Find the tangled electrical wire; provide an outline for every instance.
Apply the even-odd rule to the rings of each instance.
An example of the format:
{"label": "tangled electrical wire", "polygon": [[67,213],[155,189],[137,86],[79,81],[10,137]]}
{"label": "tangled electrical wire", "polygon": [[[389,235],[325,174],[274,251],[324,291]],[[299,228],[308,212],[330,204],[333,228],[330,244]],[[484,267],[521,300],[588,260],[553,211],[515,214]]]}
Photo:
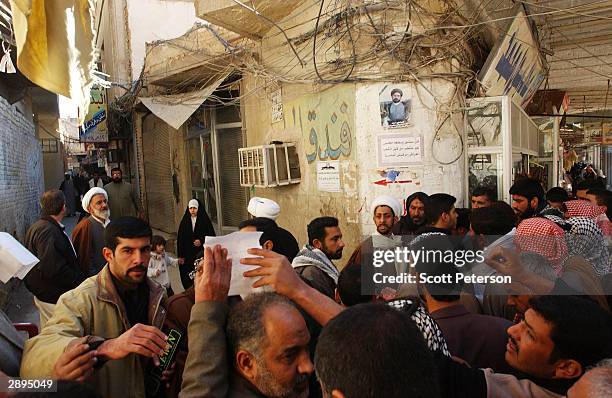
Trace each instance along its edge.
{"label": "tangled electrical wire", "polygon": [[[477,23],[485,10],[496,7],[500,0],[482,0],[469,11],[452,0],[443,0],[433,5],[422,0],[306,0],[294,9],[291,17],[273,25],[258,11],[237,1],[271,27],[263,41],[250,39],[208,24],[199,24],[183,36],[191,40],[167,40],[148,45],[149,55],[158,46],[180,47],[184,54],[195,59],[193,68],[204,68],[206,73],[182,73],[183,79],[170,85],[148,85],[159,77],[145,72],[128,92],[113,103],[111,109],[126,117],[131,112],[142,89],[145,85],[149,94],[167,96],[197,90],[207,86],[224,74],[229,76],[220,88],[232,93],[228,96],[211,95],[204,106],[237,104],[247,97],[267,95],[281,84],[303,84],[326,85],[356,82],[406,82],[415,84],[414,95],[420,97],[426,93],[428,97],[419,101],[438,115],[433,143],[438,142],[441,135],[460,135],[462,129],[455,127],[465,109],[465,99],[477,80],[475,71],[481,66],[488,52],[482,41],[483,24]],[[436,95],[432,90],[434,80],[444,81],[452,90],[447,96]],[[222,53],[212,53],[209,47],[194,39],[204,37],[221,44]],[[249,84],[243,85],[240,92],[231,91],[236,81],[248,76]],[[153,54],[144,63],[156,62]],[[169,75],[173,72],[164,68],[163,74]]]}
{"label": "tangled electrical wire", "polygon": [[[323,1],[309,0],[287,21],[270,27],[264,48],[261,42],[245,39],[230,41],[219,33],[219,28],[204,24],[197,25],[192,31],[206,31],[224,45],[227,58],[222,55],[224,63],[198,60],[194,67],[205,64],[208,74],[233,68],[237,74],[254,76],[260,81],[258,89],[276,83],[299,83],[332,84],[347,82],[380,81],[408,82],[413,81],[421,84],[423,80],[438,78],[446,79],[463,86],[476,78],[473,69],[476,59],[480,28],[469,26],[478,15],[466,18],[460,7],[451,0],[444,0],[441,7],[434,11],[415,0],[377,0],[365,1],[337,0]],[[187,87],[198,88],[209,82],[209,77],[188,76],[185,80],[161,89],[160,94],[185,93]],[[206,54],[208,47],[194,45],[183,48],[189,55]],[[156,42],[152,45],[179,46],[174,40]],[[463,29],[437,29],[444,25],[454,26],[465,25]],[[318,10],[315,18],[307,17],[314,8]],[[140,77],[151,80],[151,74]],[[482,0],[490,3],[495,0]]]}

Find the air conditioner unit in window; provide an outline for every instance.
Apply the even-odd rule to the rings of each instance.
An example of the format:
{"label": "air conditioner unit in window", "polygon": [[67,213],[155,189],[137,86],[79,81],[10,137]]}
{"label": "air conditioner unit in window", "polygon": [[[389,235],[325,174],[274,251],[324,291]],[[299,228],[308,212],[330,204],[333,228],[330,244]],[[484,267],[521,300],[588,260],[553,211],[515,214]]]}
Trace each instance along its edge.
{"label": "air conditioner unit in window", "polygon": [[282,143],[284,144],[272,144],[238,149],[240,173],[240,185],[246,187],[255,187],[262,188],[279,186],[299,183],[301,178],[298,155],[294,144]]}

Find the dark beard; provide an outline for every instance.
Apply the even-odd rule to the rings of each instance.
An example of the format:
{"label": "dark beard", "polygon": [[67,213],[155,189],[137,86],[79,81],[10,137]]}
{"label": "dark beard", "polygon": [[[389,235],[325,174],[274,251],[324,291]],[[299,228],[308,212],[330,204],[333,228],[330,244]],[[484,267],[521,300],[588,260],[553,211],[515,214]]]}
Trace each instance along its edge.
{"label": "dark beard", "polygon": [[329,260],[337,260],[342,258],[342,250],[341,250],[334,252],[329,251],[326,247],[322,247],[321,251],[324,253]]}
{"label": "dark beard", "polygon": [[122,181],[122,179],[120,178],[118,179],[113,179],[113,182],[116,183],[121,183]]}
{"label": "dark beard", "polygon": [[422,218],[420,223],[415,222],[413,218],[411,217],[409,217],[411,223],[416,226],[419,227],[420,227],[426,224],[425,223],[426,219],[424,217]]}

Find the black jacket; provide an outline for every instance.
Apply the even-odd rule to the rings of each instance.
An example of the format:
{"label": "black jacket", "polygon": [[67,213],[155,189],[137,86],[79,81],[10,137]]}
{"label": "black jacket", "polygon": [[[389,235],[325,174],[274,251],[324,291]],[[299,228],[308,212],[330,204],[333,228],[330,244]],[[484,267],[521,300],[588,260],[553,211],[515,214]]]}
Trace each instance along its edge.
{"label": "black jacket", "polygon": [[28,289],[40,300],[47,303],[55,304],[61,294],[78,286],[86,277],[82,272],[68,237],[64,233],[61,227],[54,219],[45,217],[39,220],[29,228],[26,234],[26,247],[41,261],[25,276],[25,283]]}
{"label": "black jacket", "polygon": [[400,217],[399,221],[394,225],[393,230],[394,235],[416,235],[418,230],[424,226],[415,224],[414,224],[412,220],[409,215]]}

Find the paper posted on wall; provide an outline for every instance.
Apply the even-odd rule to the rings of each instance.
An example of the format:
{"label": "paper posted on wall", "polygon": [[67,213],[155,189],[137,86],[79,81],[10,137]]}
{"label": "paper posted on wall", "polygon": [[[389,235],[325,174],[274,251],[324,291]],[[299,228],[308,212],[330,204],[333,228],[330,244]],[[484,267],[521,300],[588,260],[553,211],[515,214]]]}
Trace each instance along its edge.
{"label": "paper posted on wall", "polygon": [[229,292],[229,296],[239,295],[243,296],[263,290],[261,288],[255,289],[251,286],[257,278],[245,278],[242,273],[257,267],[240,264],[240,259],[250,257],[258,257],[246,253],[249,248],[261,248],[259,242],[262,232],[234,232],[227,235],[215,237],[206,236],[204,247],[213,247],[216,245],[220,245],[228,250],[228,257],[232,259],[232,273]]}
{"label": "paper posted on wall", "polygon": [[23,279],[27,274],[40,260],[36,257],[11,235],[5,232],[0,232],[0,281],[6,283],[13,277]]}
{"label": "paper posted on wall", "polygon": [[340,181],[340,161],[318,161],[317,164],[317,186],[319,191],[334,192],[341,192]]}

